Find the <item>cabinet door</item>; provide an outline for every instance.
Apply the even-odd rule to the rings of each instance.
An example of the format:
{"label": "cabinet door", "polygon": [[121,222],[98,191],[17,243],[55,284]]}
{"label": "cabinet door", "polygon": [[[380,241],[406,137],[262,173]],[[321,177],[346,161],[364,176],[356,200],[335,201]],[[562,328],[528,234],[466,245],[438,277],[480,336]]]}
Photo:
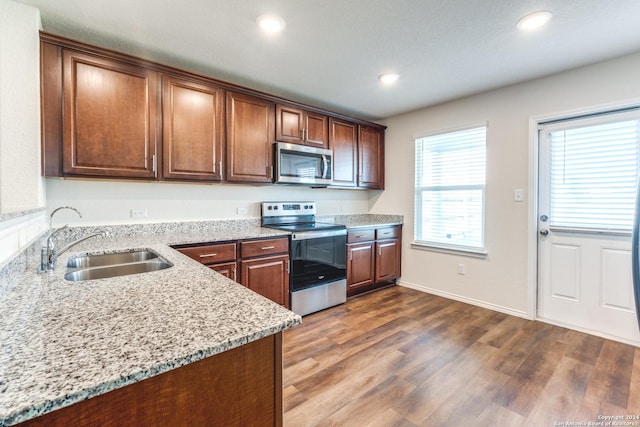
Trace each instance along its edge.
{"label": "cabinet door", "polygon": [[229,262],[225,263],[210,265],[208,267],[213,270],[232,280],[237,281],[237,262]]}
{"label": "cabinet door", "polygon": [[329,148],[328,127],[328,117],[325,115],[317,113],[307,112],[305,115],[305,138],[304,143],[305,145],[328,149]]}
{"label": "cabinet door", "polygon": [[222,179],[222,161],[224,129],[224,92],[221,88],[205,83],[197,83],[175,77],[163,76],[163,177],[170,179],[181,179],[211,181],[218,181]]}
{"label": "cabinet door", "polygon": [[330,118],[329,123],[330,135],[329,139],[333,152],[333,182],[332,186],[347,187],[355,187],[357,184],[356,176],[358,151],[357,146],[357,125],[352,123]]}
{"label": "cabinet door", "polygon": [[328,127],[328,116],[318,113],[310,112],[300,109],[288,106],[276,104],[276,140],[286,142],[298,144],[303,144],[320,148],[329,148]]}
{"label": "cabinet door", "polygon": [[273,178],[272,161],[272,154],[275,131],[275,104],[265,99],[238,93],[228,92],[226,96],[227,106],[227,181],[238,182],[255,182],[259,183],[272,182]]}
{"label": "cabinet door", "polygon": [[360,126],[359,130],[358,149],[358,159],[359,163],[358,184],[359,187],[374,189],[384,189],[384,136],[383,131],[365,126]]}
{"label": "cabinet door", "polygon": [[278,104],[276,106],[276,140],[284,142],[302,144],[303,142],[304,118],[304,113],[302,110]]}
{"label": "cabinet door", "polygon": [[157,124],[156,109],[157,79],[156,72],[145,68],[118,61],[72,51],[65,50],[63,54],[64,74],[63,93],[64,99],[63,136],[63,172],[67,174],[120,177],[155,178],[156,132]]}
{"label": "cabinet door", "polygon": [[62,122],[63,77],[62,54],[62,48],[51,43],[41,42],[40,56],[41,64],[41,106],[42,170],[43,176],[63,176],[62,163],[62,143],[63,139]]}
{"label": "cabinet door", "polygon": [[389,239],[389,240],[376,241],[375,282],[383,282],[392,280],[400,276],[400,248],[398,239]]}
{"label": "cabinet door", "polygon": [[289,306],[289,255],[276,256],[242,261],[241,284],[269,299],[285,307]]}
{"label": "cabinet door", "polygon": [[375,243],[373,242],[359,244],[347,245],[347,258],[348,262],[347,271],[347,284],[348,290],[374,284]]}

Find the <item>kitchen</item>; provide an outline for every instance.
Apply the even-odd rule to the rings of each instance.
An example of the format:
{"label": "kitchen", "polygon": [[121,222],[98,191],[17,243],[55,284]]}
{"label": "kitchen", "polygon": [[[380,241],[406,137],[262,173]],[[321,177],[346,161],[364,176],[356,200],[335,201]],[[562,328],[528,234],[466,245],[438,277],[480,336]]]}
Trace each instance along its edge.
{"label": "kitchen", "polygon": [[[39,179],[39,118],[31,116],[31,125],[18,127],[20,132],[32,132],[33,147],[6,143],[8,136],[2,135],[2,212],[30,212],[24,217],[4,216],[4,225],[21,228],[24,241],[29,241],[47,226],[47,214],[28,211],[46,206],[49,212],[58,206],[74,206],[84,214],[82,221],[68,215],[60,218],[72,225],[107,225],[111,223],[242,218],[259,218],[259,200],[315,200],[321,215],[354,214],[404,214],[402,283],[408,286],[472,303],[519,317],[531,318],[535,313],[531,293],[532,257],[536,252],[530,248],[531,210],[534,203],[530,160],[529,117],[562,112],[569,112],[593,106],[609,105],[639,97],[639,83],[633,76],[638,67],[637,48],[612,52],[605,62],[585,66],[528,82],[513,85],[413,112],[386,118],[385,189],[364,191],[317,189],[269,186],[199,185],[46,179]],[[486,226],[488,258],[484,259],[456,256],[412,249],[413,181],[411,141],[416,137],[438,130],[488,120],[497,147],[488,152],[491,173],[488,178]],[[29,90],[38,92],[38,64],[30,77],[25,76],[24,95]],[[19,238],[3,237],[3,251],[11,252],[21,246]],[[525,188],[525,203],[513,202],[513,188]],[[142,211],[142,218],[132,219],[132,211]],[[466,274],[458,274],[458,264],[465,264]],[[12,92],[3,83],[1,95]],[[3,127],[11,119],[2,116]],[[33,17],[26,25],[36,25]],[[555,91],[553,97],[547,96],[550,90]]]}

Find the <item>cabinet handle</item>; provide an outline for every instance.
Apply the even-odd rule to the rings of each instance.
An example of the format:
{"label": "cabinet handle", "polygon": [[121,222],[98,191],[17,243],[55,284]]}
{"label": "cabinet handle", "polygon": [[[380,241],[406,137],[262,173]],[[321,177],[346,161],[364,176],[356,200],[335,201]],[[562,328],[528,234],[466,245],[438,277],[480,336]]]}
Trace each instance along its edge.
{"label": "cabinet handle", "polygon": [[379,246],[378,249],[378,255],[381,256],[382,254],[382,246]]}
{"label": "cabinet handle", "polygon": [[261,248],[263,250],[268,250],[275,249],[275,246],[266,246]]}
{"label": "cabinet handle", "polygon": [[235,281],[237,281],[237,269],[234,265],[234,267],[232,267],[233,279]]}
{"label": "cabinet handle", "polygon": [[213,257],[217,256],[217,253],[211,253],[209,254],[200,254],[199,257],[200,258]]}
{"label": "cabinet handle", "polygon": [[355,238],[360,238],[364,237],[364,235],[356,235]]}

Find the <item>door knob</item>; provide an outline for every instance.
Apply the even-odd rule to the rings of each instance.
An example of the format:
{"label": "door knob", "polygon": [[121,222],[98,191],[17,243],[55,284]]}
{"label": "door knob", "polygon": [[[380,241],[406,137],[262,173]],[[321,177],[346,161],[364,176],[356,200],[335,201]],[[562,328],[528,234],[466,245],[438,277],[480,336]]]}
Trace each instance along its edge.
{"label": "door knob", "polygon": [[539,231],[542,236],[547,236],[549,234],[549,230],[547,229],[543,229]]}

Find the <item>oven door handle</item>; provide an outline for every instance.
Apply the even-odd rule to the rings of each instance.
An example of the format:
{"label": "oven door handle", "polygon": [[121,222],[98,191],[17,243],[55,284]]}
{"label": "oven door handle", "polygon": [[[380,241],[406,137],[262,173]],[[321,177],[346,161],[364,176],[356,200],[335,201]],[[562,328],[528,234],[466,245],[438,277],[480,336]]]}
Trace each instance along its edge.
{"label": "oven door handle", "polygon": [[346,229],[341,229],[337,230],[319,231],[314,231],[298,232],[292,233],[291,238],[293,240],[304,240],[318,238],[328,237],[332,237],[346,235],[347,233]]}
{"label": "oven door handle", "polygon": [[327,157],[326,155],[322,155],[323,164],[323,168],[322,179],[326,179],[328,171],[328,162]]}

